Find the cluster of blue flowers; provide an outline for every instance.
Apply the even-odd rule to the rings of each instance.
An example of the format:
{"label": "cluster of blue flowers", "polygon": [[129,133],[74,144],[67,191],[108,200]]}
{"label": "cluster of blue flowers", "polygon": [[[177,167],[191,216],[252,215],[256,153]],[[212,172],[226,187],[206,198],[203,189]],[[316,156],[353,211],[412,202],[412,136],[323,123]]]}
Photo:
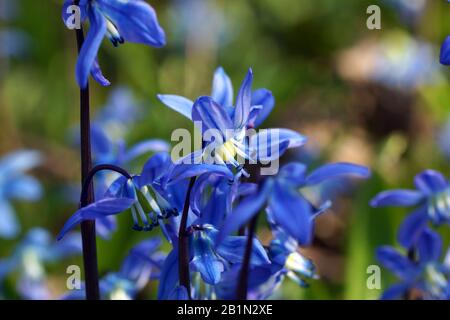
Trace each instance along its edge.
{"label": "cluster of blue flowers", "polygon": [[[72,228],[86,220],[99,220],[128,211],[132,220],[131,229],[138,231],[151,231],[158,227],[173,250],[156,262],[151,251],[147,246],[140,247],[140,263],[134,254],[126,260],[121,272],[107,275],[99,281],[102,298],[117,296],[133,298],[142,285],[130,273],[130,268],[134,266],[149,279],[148,270],[157,270],[153,277],[159,278],[158,299],[236,299],[239,276],[244,268],[249,268],[247,298],[268,298],[287,276],[305,287],[308,280],[318,278],[313,262],[300,254],[297,248],[309,245],[313,238],[314,220],[331,206],[331,198],[323,197],[319,202],[308,199],[308,189],[334,179],[370,177],[370,171],[365,167],[348,163],[327,164],[307,174],[307,165],[295,162],[284,165],[276,175],[260,176],[261,165],[276,161],[289,149],[301,147],[307,140],[305,136],[288,129],[268,129],[247,137],[247,131],[259,127],[274,108],[275,99],[268,89],[252,90],[253,72],[249,69],[235,97],[232,82],[222,67],[218,68],[214,74],[211,94],[193,100],[175,95],[157,95],[161,102],[192,121],[203,132],[201,148],[174,161],[167,151],[158,152],[150,157],[138,174],[120,176],[110,184],[102,195],[97,194],[96,201],[78,210],[68,219],[57,238],[62,239]],[[81,1],[82,10],[92,23],[77,64],[77,79],[81,87],[85,86],[89,71],[100,84],[106,84],[100,73],[95,57],[102,37],[106,34],[115,45],[126,41],[139,42],[155,46],[165,43],[164,34],[148,5],[141,1]],[[99,150],[111,150],[104,141],[110,141],[103,130],[98,130],[94,123],[95,130],[102,133],[93,132],[94,157],[97,163],[125,166],[126,162]],[[265,212],[273,234],[270,245],[264,246],[255,233],[244,227],[261,212]],[[205,135],[209,129],[218,132],[216,139],[208,140]],[[188,286],[179,271],[187,266],[188,274]],[[83,293],[69,294],[67,298],[83,298]],[[71,1],[67,1],[63,11],[63,19]],[[244,163],[238,162],[238,157],[245,159]],[[147,269],[139,266],[146,262]]]}
{"label": "cluster of blue flowers", "polygon": [[405,189],[386,191],[379,194],[370,202],[373,207],[395,206],[400,207],[413,207],[414,211],[405,218],[398,231],[398,241],[403,248],[403,253],[398,251],[391,247],[381,247],[377,252],[377,256],[380,262],[401,279],[399,284],[394,285],[385,291],[382,297],[386,299],[397,299],[413,294],[415,289],[420,298],[427,299],[450,299],[450,247],[447,252],[446,257],[442,259],[442,240],[440,235],[431,228],[448,227],[450,220],[450,187],[446,178],[440,173],[433,170],[426,170],[416,176],[414,181],[416,189]]}
{"label": "cluster of blue flowers", "polygon": [[[158,299],[265,299],[271,297],[287,277],[303,288],[319,276],[313,261],[299,252],[299,248],[311,245],[314,238],[315,220],[332,206],[338,185],[353,179],[368,179],[371,173],[367,167],[350,163],[330,163],[311,170],[302,162],[288,162],[269,174],[263,174],[265,168],[276,162],[290,149],[301,148],[307,141],[307,137],[290,129],[274,128],[247,134],[262,125],[275,106],[275,98],[269,90],[264,88],[253,90],[253,71],[249,68],[236,95],[231,80],[223,68],[219,67],[214,73],[211,93],[192,100],[178,95],[161,94],[157,97],[166,106],[192,121],[202,134],[201,147],[177,159],[171,157],[168,143],[157,139],[144,140],[130,147],[126,146],[125,137],[129,127],[136,119],[136,109],[128,91],[122,88],[114,91],[109,102],[95,118],[90,131],[94,164],[115,172],[89,172],[96,176],[95,202],[84,204],[86,181],[83,186],[79,209],[66,221],[59,234],[57,244],[46,230],[38,228],[30,230],[9,258],[0,260],[0,283],[11,273],[21,269],[17,290],[26,299],[45,299],[51,297],[45,277],[44,265],[82,252],[80,235],[70,231],[84,221],[97,220],[97,232],[106,239],[115,228],[114,216],[127,212],[130,216],[130,229],[141,232],[154,232],[157,227],[163,237],[154,235],[133,247],[125,258],[119,271],[106,274],[99,281],[101,299],[134,299],[150,280],[159,280]],[[434,228],[450,224],[450,185],[439,172],[428,170],[415,177],[416,190],[398,190],[382,192],[371,201],[372,207],[393,206],[416,207],[403,222],[398,233],[398,240],[404,251],[387,246],[379,248],[377,256],[381,263],[399,277],[400,281],[385,291],[382,298],[389,299],[418,295],[425,299],[450,299],[450,253],[442,260],[442,240]],[[158,47],[165,45],[165,35],[151,6],[140,0],[66,0],[63,6],[63,22],[71,18],[71,7],[76,3],[80,9],[82,23],[88,19],[90,27],[80,51],[76,67],[76,79],[81,89],[87,90],[89,74],[103,87],[111,84],[102,74],[97,57],[102,40],[107,37],[115,47],[127,41]],[[40,183],[24,173],[39,163],[40,156],[33,152],[19,152],[0,159],[0,237],[10,238],[19,234],[19,226],[10,203],[12,199],[35,200],[41,196]],[[128,173],[130,162],[138,157],[152,154],[136,175]],[[260,239],[256,231],[258,218],[270,227],[270,236]],[[61,299],[84,299],[87,295],[82,284],[81,289],[67,292]],[[446,39],[442,49],[441,63],[450,64],[450,40]],[[160,249],[164,239],[171,248],[167,255]],[[326,184],[325,192],[314,192]],[[211,130],[216,133],[213,140],[208,135]]]}

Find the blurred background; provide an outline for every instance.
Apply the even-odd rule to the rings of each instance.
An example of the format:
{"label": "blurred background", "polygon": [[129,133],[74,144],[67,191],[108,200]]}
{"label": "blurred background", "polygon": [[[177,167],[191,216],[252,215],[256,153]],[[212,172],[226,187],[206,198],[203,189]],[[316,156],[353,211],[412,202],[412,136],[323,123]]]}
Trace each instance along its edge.
{"label": "blurred background", "polygon": [[[309,136],[308,146],[297,152],[291,152],[284,161],[295,159],[307,162],[313,167],[329,161],[347,161],[366,165],[373,169],[373,178],[350,188],[347,196],[339,198],[331,213],[319,217],[313,246],[304,250],[305,255],[314,259],[322,280],[313,281],[307,290],[287,280],[275,297],[283,299],[377,299],[382,290],[368,290],[366,267],[376,263],[374,251],[377,246],[395,243],[396,230],[406,213],[404,209],[371,209],[367,203],[379,190],[413,187],[413,176],[428,167],[448,174],[450,154],[450,88],[448,68],[439,65],[439,46],[450,31],[450,5],[444,0],[350,0],[345,1],[323,0],[147,0],[157,11],[159,20],[167,34],[167,47],[158,49],[128,43],[117,49],[105,41],[99,53],[99,60],[105,75],[114,85],[105,89],[91,81],[91,102],[93,118],[111,103],[111,96],[119,87],[127,102],[135,105],[139,115],[126,129],[124,136],[129,145],[144,139],[158,138],[170,141],[171,132],[177,128],[193,129],[188,121],[163,106],[156,98],[157,93],[177,94],[192,98],[210,93],[213,71],[219,66],[224,66],[237,90],[248,68],[253,67],[255,79],[254,88],[264,87],[273,91],[277,105],[264,127],[288,127]],[[18,237],[0,240],[0,259],[11,255],[27,230],[37,226],[47,229],[54,237],[76,208],[72,192],[77,193],[80,167],[76,138],[79,115],[79,93],[74,77],[76,54],[75,33],[66,29],[60,18],[62,0],[0,0],[0,156],[19,149],[38,150],[43,156],[42,163],[30,173],[42,183],[43,196],[34,202],[12,201],[21,226]],[[98,239],[99,265],[101,274],[118,269],[128,249],[149,235],[132,231],[130,215],[120,215],[117,229],[110,240]],[[81,256],[45,265],[52,297],[57,297],[65,291],[66,267],[70,264],[82,264]],[[380,6],[382,30],[368,30],[366,8],[373,4]],[[3,298],[19,298],[15,288],[16,275],[12,273],[3,281]],[[140,298],[154,298],[157,285],[152,281],[141,294]],[[136,158],[128,167],[138,170],[149,155]],[[383,289],[394,280],[387,271],[382,270]],[[448,247],[450,236],[443,234]],[[267,232],[261,227],[262,240]]]}

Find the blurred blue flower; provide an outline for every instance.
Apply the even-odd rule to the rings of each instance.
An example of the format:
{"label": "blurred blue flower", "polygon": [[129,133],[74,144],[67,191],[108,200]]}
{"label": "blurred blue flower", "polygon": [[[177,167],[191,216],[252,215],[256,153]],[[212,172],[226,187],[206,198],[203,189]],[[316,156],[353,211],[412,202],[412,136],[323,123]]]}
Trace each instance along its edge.
{"label": "blurred blue flower", "polygon": [[224,46],[230,39],[229,24],[224,15],[223,11],[219,8],[217,3],[212,1],[198,0],[175,0],[169,10],[170,24],[174,34],[173,41],[179,45],[183,46],[187,45],[198,50],[204,51],[219,46]]}
{"label": "blurred blue flower", "polygon": [[[101,298],[107,300],[130,300],[135,299],[138,293],[148,284],[150,280],[157,279],[165,257],[164,253],[158,250],[161,245],[161,239],[156,237],[143,241],[131,249],[118,272],[108,273],[100,280],[100,290]],[[60,297],[64,300],[78,300],[85,299],[85,291],[82,287],[80,290],[73,290]]]}
{"label": "blurred blue flower", "polygon": [[339,60],[339,70],[343,77],[351,81],[376,83],[392,90],[404,90],[409,91],[417,89],[417,87],[436,84],[444,81],[440,66],[436,58],[437,50],[433,45],[423,40],[417,39],[405,32],[396,30],[386,33],[383,37],[374,39],[364,40],[344,52]]}
{"label": "blurred blue flower", "polygon": [[[236,96],[235,106],[233,106],[233,88],[230,79],[222,68],[218,68],[214,74],[213,85],[211,96],[202,96],[194,102],[186,98],[174,95],[158,95],[159,99],[167,106],[185,116],[196,124],[204,135],[209,131],[214,130],[214,140],[210,142],[201,150],[196,151],[182,159],[181,162],[188,160],[192,163],[206,163],[229,164],[239,169],[243,165],[236,160],[237,155],[243,159],[250,159],[254,161],[269,161],[277,159],[288,149],[301,146],[306,142],[306,138],[292,130],[284,129],[272,129],[261,131],[253,136],[247,141],[247,130],[258,126],[267,118],[274,106],[274,96],[266,89],[259,89],[252,92],[253,73],[250,68]],[[215,133],[221,134],[218,138]]]}
{"label": "blurred blue flower", "polygon": [[428,220],[437,226],[450,223],[450,189],[447,179],[439,172],[432,170],[426,170],[416,176],[414,181],[416,190],[405,189],[391,190],[380,193],[372,199],[370,203],[372,207],[383,207],[387,206],[402,207],[416,207],[415,211],[406,217],[399,229],[398,234],[398,240],[404,247],[411,248],[416,244],[423,230],[426,226]]}
{"label": "blurred blue flower", "polygon": [[36,201],[42,196],[42,189],[40,183],[34,178],[26,174],[25,172],[39,165],[42,159],[39,153],[35,151],[23,150],[11,153],[4,156],[0,159],[0,237],[7,238],[13,238],[20,232],[20,225],[16,218],[14,210],[11,204],[11,200]]}
{"label": "blurred blue flower", "polygon": [[306,198],[306,191],[308,187],[314,186],[329,180],[344,176],[351,177],[368,178],[370,175],[370,170],[365,167],[353,164],[345,163],[338,163],[328,164],[320,167],[308,175],[306,173],[306,166],[300,163],[291,163],[282,167],[278,175],[274,177],[268,177],[260,186],[257,192],[246,197],[236,206],[233,211],[226,219],[223,225],[220,229],[219,242],[227,235],[237,230],[251,219],[255,214],[264,209],[267,209],[270,220],[283,229],[287,234],[295,239],[301,245],[305,245],[310,243],[312,239],[314,222],[316,217],[330,207],[331,201],[326,199],[316,207]]}
{"label": "blurred blue flower", "polygon": [[396,9],[400,17],[403,21],[409,25],[413,26],[417,23],[419,18],[425,13],[426,0],[386,0],[384,1],[395,9]]}
{"label": "blurred blue flower", "polygon": [[9,28],[11,29],[0,30],[0,40],[3,44],[0,48],[0,57],[13,58],[21,57],[27,53],[27,51],[30,39],[26,33],[17,29],[13,29]]}
{"label": "blurred blue flower", "polygon": [[[101,85],[106,86],[110,84],[108,80],[102,75],[97,59],[97,54],[102,41],[106,35],[115,47],[127,41],[149,45],[155,47],[161,47],[165,45],[165,34],[163,29],[159,25],[156,14],[153,8],[143,0],[81,0],[79,4],[81,12],[81,18],[83,21],[88,17],[90,24],[90,28],[85,41],[81,49],[76,66],[76,78],[80,87],[84,88],[87,86],[89,73]],[[68,8],[73,4],[73,0],[66,0],[63,6],[62,17],[65,24],[72,14]]]}
{"label": "blurred blue flower", "polygon": [[410,290],[415,289],[419,290],[423,299],[441,299],[446,300],[450,299],[450,249],[448,252],[448,257],[441,264],[440,259],[442,251],[442,241],[439,235],[426,227],[419,236],[417,248],[418,257],[417,261],[412,261],[393,248],[388,246],[380,247],[377,251],[377,257],[380,262],[400,279],[400,282],[386,289],[381,298],[384,299],[396,299],[403,298]]}
{"label": "blurred blue flower", "polygon": [[12,273],[19,273],[19,279],[16,286],[18,292],[24,299],[51,299],[51,294],[48,287],[45,271],[45,264],[53,263],[72,256],[81,254],[82,250],[81,236],[77,233],[69,234],[63,241],[55,242],[52,235],[46,230],[41,228],[35,228],[28,231],[26,235],[8,258],[0,260],[0,282],[3,282],[6,277]]}

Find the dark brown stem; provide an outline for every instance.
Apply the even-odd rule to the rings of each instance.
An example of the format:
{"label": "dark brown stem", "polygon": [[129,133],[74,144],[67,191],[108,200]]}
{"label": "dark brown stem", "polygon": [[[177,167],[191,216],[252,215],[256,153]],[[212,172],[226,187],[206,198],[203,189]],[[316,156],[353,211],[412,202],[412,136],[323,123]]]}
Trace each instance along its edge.
{"label": "dark brown stem", "polygon": [[179,229],[178,249],[179,279],[179,284],[185,287],[188,293],[189,299],[191,299],[190,281],[189,258],[189,241],[188,235],[186,231],[190,202],[190,197],[192,189],[195,183],[196,177],[191,177],[189,185],[186,195],[184,206]]}
{"label": "dark brown stem", "polygon": [[248,281],[249,269],[253,244],[253,240],[256,229],[259,212],[251,220],[248,226],[248,230],[247,241],[243,260],[242,265],[239,276],[237,291],[237,300],[247,300],[248,290]]}
{"label": "dark brown stem", "polygon": [[106,164],[100,164],[91,169],[83,184],[82,190],[80,198],[80,207],[84,207],[88,205],[89,189],[93,179],[96,173],[100,171],[107,170],[116,172],[122,175],[128,179],[132,179],[131,175],[124,169],[120,167],[114,165]]}
{"label": "dark brown stem", "polygon": [[[96,241],[95,220],[86,220],[81,223],[81,228],[84,266],[85,275],[86,297],[87,300],[100,300],[98,274],[97,256],[96,245]],[[90,122],[89,89],[87,85],[85,89],[80,89],[80,119],[81,163],[81,180],[83,185],[92,167],[90,135]],[[76,30],[76,36],[78,51],[79,54],[84,42],[84,35],[82,27]],[[87,189],[86,206],[94,201],[93,185],[91,181]],[[78,5],[79,0],[75,0],[73,4]]]}

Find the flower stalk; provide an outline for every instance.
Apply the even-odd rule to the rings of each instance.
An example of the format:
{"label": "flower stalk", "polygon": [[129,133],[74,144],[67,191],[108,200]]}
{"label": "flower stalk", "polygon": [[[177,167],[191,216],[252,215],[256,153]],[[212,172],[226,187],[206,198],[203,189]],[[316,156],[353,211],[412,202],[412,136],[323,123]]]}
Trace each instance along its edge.
{"label": "flower stalk", "polygon": [[[81,228],[83,255],[83,259],[85,275],[86,291],[86,300],[100,300],[97,258],[95,220],[88,220],[81,223]],[[89,93],[89,87],[87,86],[84,88],[80,88],[80,130],[81,152],[81,177],[82,185],[87,178],[92,167],[90,133],[90,116]],[[93,184],[92,180],[87,187],[86,192],[86,199],[84,204],[79,204],[85,206],[94,202]],[[76,30],[76,36],[78,51],[80,53],[84,40],[84,35],[83,28],[81,27]],[[73,5],[79,5],[79,0],[75,0]]]}
{"label": "flower stalk", "polygon": [[259,214],[256,214],[251,220],[248,226],[248,230],[247,241],[243,260],[241,269],[239,275],[237,290],[237,297],[236,295],[237,300],[247,300],[248,290],[249,267],[250,265],[251,253],[253,249],[253,241],[254,235],[256,231],[257,222]]}
{"label": "flower stalk", "polygon": [[184,206],[179,229],[178,247],[179,275],[179,282],[180,286],[184,286],[187,291],[189,299],[191,299],[190,281],[189,258],[189,239],[187,231],[187,224],[189,209],[190,198],[191,192],[197,178],[193,177],[190,180],[190,181],[186,195]]}

